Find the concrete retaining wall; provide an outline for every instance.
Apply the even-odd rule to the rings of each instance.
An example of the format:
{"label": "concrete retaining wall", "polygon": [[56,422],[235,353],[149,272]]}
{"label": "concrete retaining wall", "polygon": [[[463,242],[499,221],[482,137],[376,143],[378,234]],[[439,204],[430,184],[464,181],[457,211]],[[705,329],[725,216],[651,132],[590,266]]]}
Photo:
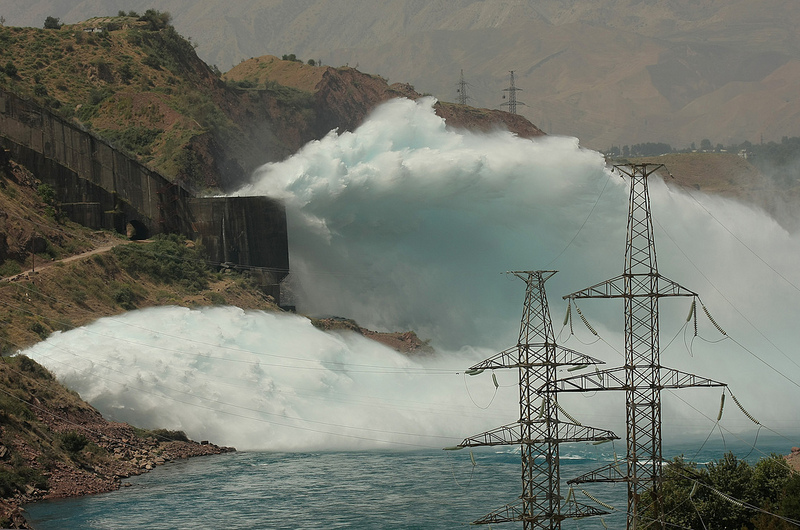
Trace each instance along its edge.
{"label": "concrete retaining wall", "polygon": [[249,270],[275,299],[279,300],[279,284],[289,272],[287,227],[285,209],[281,202],[264,197],[222,197],[218,198],[189,198],[189,206],[194,218],[193,227],[195,240],[200,243],[209,259],[222,265]]}
{"label": "concrete retaining wall", "polygon": [[12,157],[53,188],[63,212],[71,219],[88,227],[110,229],[123,233],[132,226],[136,226],[139,238],[159,233],[177,233],[200,240],[210,261],[250,269],[265,289],[278,300],[278,284],[288,273],[288,244],[285,210],[280,202],[262,197],[218,198],[193,198],[189,191],[151,170],[109,144],[33,103],[10,93],[0,91],[0,145],[11,152]]}

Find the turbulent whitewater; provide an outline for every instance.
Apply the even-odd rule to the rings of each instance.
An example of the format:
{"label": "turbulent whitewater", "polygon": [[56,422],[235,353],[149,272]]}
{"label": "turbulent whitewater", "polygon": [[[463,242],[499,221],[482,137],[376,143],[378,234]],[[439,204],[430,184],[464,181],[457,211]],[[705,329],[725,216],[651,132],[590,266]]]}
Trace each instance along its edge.
{"label": "turbulent whitewater", "polygon": [[[323,334],[302,318],[220,308],[197,310],[166,308],[138,311],[55,336],[27,351],[108,416],[141,425],[184,429],[191,437],[244,448],[295,450],[338,448],[441,446],[517,418],[515,374],[501,375],[497,389],[488,376],[465,379],[462,368],[516,342],[524,284],[502,273],[509,270],[552,269],[561,271],[547,284],[555,327],[563,344],[618,366],[621,362],[622,302],[593,300],[580,305],[600,336],[595,338],[577,321],[573,337],[561,324],[565,308],[561,296],[622,273],[628,186],[618,174],[612,174],[600,154],[580,147],[574,138],[550,137],[524,140],[504,131],[482,134],[448,129],[432,109],[433,100],[395,100],[380,107],[355,132],[332,132],[283,162],[265,165],[238,195],[268,195],[285,201],[289,223],[291,288],[298,310],[309,315],[350,317],[369,329],[392,331],[413,329],[440,351],[433,359],[411,360],[358,336]],[[779,432],[796,429],[799,414],[784,396],[797,396],[800,368],[793,354],[799,338],[795,320],[800,272],[796,266],[800,240],[762,212],[730,200],[671,189],[656,177],[650,184],[660,273],[697,292],[728,336],[722,336],[701,312],[698,338],[686,323],[689,300],[664,300],[662,307],[662,362],[667,366],[725,381],[753,415]],[[664,395],[664,437],[707,434],[717,413],[718,391],[704,389]],[[572,396],[563,401],[569,412],[593,425],[625,431],[621,396]],[[738,431],[753,425],[736,409],[726,411],[726,427]]]}

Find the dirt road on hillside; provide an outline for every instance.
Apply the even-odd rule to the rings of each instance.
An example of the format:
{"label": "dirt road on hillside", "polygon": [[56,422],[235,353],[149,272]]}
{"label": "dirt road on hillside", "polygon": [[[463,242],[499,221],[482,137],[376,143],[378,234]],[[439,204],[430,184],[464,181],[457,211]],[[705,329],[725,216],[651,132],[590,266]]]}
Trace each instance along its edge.
{"label": "dirt road on hillside", "polygon": [[113,244],[101,246],[86,252],[67,257],[62,259],[50,261],[44,261],[40,264],[36,264],[34,268],[28,270],[9,277],[4,278],[0,281],[5,282],[12,282],[21,279],[28,279],[30,275],[35,274],[39,271],[58,263],[65,263],[82,259],[89,257],[93,255],[107,252],[116,246],[120,244],[128,243],[130,241],[122,240]]}

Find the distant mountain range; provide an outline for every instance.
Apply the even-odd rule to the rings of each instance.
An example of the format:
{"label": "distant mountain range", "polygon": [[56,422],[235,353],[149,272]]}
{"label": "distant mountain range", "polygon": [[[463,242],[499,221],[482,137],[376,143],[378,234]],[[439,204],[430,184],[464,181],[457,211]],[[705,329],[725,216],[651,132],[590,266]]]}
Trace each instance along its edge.
{"label": "distant mountain range", "polygon": [[[346,65],[388,78],[390,82],[406,82],[445,101],[456,101],[459,73],[463,68],[470,105],[498,109],[509,82],[509,71],[515,71],[519,112],[548,133],[578,136],[585,146],[601,149],[614,145],[659,141],[682,147],[706,139],[727,145],[748,140],[754,143],[800,135],[800,98],[795,97],[800,81],[800,2],[787,0],[397,0],[388,3],[365,0],[161,0],[156,9],[170,11],[177,30],[196,44],[199,57],[225,71],[251,56],[292,54],[333,66]],[[117,14],[119,9],[143,11],[153,6],[152,0],[29,0],[0,0],[0,12],[7,25],[41,26],[48,15],[70,23],[101,15]]]}

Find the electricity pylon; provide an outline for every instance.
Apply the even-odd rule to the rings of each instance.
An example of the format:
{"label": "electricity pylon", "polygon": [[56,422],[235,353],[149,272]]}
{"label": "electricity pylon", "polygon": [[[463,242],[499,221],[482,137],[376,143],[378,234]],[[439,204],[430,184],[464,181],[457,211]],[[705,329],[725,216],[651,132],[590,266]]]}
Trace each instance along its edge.
{"label": "electricity pylon", "polygon": [[[512,114],[516,114],[517,110],[516,109],[517,105],[526,105],[525,103],[517,101],[516,94],[517,91],[521,91],[522,89],[516,87],[515,82],[514,71],[510,71],[510,84],[509,88],[503,89],[504,92],[508,92],[508,98],[507,102],[501,103],[501,106],[508,106],[508,112]],[[503,99],[507,98],[504,94]]]}
{"label": "electricity pylon", "polygon": [[[572,480],[567,483],[598,482],[628,482],[627,529],[665,528],[662,490],[662,472],[661,389],[726,386],[722,383],[661,366],[659,340],[659,300],[664,297],[684,296],[697,297],[696,293],[658,274],[647,178],[664,165],[658,164],[637,164],[614,167],[631,179],[624,271],[622,275],[565,296],[570,301],[586,298],[623,298],[625,326],[625,366],[563,379],[558,382],[558,391],[582,392],[604,390],[624,390],[626,394],[626,433],[627,437],[626,474],[622,475],[618,464],[614,463]],[[643,501],[642,493],[649,489],[653,492],[648,504]],[[642,516],[646,509],[654,516],[645,520]]]}
{"label": "electricity pylon", "polygon": [[[526,281],[526,293],[517,345],[471,367],[466,373],[474,375],[488,369],[519,368],[520,418],[517,422],[463,440],[458,447],[468,447],[506,445],[520,445],[522,465],[522,494],[517,501],[476,520],[472,524],[490,524],[522,520],[524,530],[538,528],[554,530],[561,528],[561,520],[570,517],[582,517],[607,513],[594,507],[577,503],[571,504],[567,514],[562,511],[562,498],[560,494],[559,444],[563,442],[596,441],[619,439],[614,433],[559,420],[556,383],[556,370],[564,366],[584,366],[603,362],[566,348],[556,345],[544,285],[545,281],[554,275],[556,271],[519,271],[511,273]],[[544,382],[544,391],[536,391],[536,381]]]}
{"label": "electricity pylon", "polygon": [[460,78],[458,83],[457,94],[457,103],[463,105],[467,105],[470,98],[467,93],[467,87],[470,86],[466,82],[464,78],[463,69],[461,69]]}

